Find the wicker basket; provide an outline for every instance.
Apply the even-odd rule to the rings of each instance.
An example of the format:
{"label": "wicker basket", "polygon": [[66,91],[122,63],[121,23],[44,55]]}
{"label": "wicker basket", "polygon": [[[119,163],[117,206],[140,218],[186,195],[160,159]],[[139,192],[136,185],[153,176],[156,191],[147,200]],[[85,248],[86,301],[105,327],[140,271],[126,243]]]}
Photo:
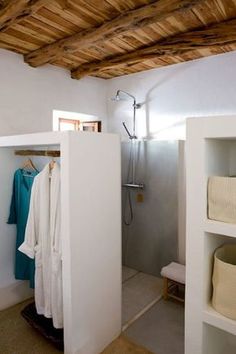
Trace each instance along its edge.
{"label": "wicker basket", "polygon": [[236,320],[236,244],[226,244],[216,250],[214,256],[214,261],[213,280],[213,293],[212,304],[216,311],[229,318]]}
{"label": "wicker basket", "polygon": [[211,219],[229,223],[236,223],[236,177],[226,177],[214,176],[209,178],[208,183],[208,218]]}

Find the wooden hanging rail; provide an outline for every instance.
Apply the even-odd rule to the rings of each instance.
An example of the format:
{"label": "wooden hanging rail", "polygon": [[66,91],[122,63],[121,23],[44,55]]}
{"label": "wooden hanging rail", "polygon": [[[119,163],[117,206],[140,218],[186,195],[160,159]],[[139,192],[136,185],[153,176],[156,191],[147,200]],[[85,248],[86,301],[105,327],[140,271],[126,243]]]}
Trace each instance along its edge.
{"label": "wooden hanging rail", "polygon": [[16,150],[15,153],[15,155],[22,156],[37,156],[54,157],[60,157],[60,151],[56,150]]}

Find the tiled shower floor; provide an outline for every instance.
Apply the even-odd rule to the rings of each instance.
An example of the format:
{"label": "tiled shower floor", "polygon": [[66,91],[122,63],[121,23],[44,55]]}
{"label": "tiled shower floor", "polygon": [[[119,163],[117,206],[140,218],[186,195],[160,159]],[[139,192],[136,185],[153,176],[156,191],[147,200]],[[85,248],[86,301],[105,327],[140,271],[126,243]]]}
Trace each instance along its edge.
{"label": "tiled shower floor", "polygon": [[122,291],[122,318],[123,330],[127,329],[129,326],[141,316],[157,302],[161,299],[162,293],[162,279],[154,276],[143,273],[127,267],[123,266],[122,269],[122,284],[123,282]]}

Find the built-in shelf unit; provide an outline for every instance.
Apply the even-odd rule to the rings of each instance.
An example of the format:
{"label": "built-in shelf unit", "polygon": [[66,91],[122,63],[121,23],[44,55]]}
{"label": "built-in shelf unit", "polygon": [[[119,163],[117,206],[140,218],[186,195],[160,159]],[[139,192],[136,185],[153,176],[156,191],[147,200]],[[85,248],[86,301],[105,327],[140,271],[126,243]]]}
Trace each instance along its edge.
{"label": "built-in shelf unit", "polygon": [[220,221],[208,220],[207,215],[207,184],[209,176],[236,176],[236,116],[224,117],[219,117],[188,118],[187,127],[186,167],[187,177],[187,233],[186,262],[187,266],[186,289],[185,354],[236,354],[236,321],[225,317],[216,311],[211,305],[213,258],[215,250],[223,244],[228,243],[236,243],[236,224],[228,224]]}

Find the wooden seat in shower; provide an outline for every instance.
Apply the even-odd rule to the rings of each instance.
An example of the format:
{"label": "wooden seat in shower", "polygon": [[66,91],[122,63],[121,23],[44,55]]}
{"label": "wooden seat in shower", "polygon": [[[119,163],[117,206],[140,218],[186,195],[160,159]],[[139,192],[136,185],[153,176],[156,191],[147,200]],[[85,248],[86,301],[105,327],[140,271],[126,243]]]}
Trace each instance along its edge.
{"label": "wooden seat in shower", "polygon": [[185,292],[185,265],[180,264],[175,262],[171,262],[170,264],[162,268],[161,273],[161,274],[163,278],[163,297],[166,301],[170,298],[174,299],[181,302],[184,302]]}

